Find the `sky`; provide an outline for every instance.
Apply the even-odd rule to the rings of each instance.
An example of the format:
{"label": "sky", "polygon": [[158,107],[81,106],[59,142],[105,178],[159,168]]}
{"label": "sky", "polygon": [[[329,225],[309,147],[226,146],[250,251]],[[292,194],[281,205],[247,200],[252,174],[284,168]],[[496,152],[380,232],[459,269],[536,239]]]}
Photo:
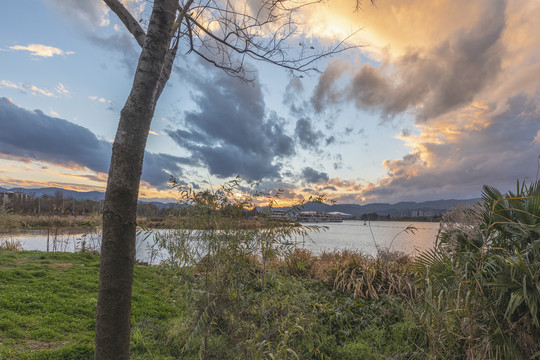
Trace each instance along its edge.
{"label": "sky", "polygon": [[[238,175],[246,181],[260,181],[259,190],[271,192],[282,190],[282,201],[297,201],[320,195],[343,204],[477,198],[485,184],[507,191],[515,189],[517,180],[534,181],[538,176],[540,156],[540,1],[522,0],[382,0],[362,2],[359,10],[351,0],[335,0],[305,7],[294,16],[299,34],[289,39],[287,45],[323,50],[346,38],[352,48],[316,62],[319,71],[296,75],[272,64],[247,61],[251,82],[240,81],[181,47],[169,81],[157,105],[145,153],[140,198],[168,200],[177,197],[169,182],[170,175],[198,190],[213,188]],[[112,145],[121,110],[130,91],[140,49],[129,32],[101,0],[7,0],[0,15],[0,187],[57,187],[81,191],[105,190]],[[122,0],[128,9],[144,25],[153,2],[142,0]]]}

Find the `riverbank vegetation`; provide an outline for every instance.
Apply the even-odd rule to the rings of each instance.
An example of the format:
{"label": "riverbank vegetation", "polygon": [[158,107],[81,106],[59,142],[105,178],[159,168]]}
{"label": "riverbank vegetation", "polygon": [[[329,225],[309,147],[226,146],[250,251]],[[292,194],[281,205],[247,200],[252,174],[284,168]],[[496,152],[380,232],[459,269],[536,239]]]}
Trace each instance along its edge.
{"label": "riverbank vegetation", "polygon": [[[29,215],[13,214],[4,212],[0,214],[0,232],[10,232],[22,230],[42,230],[46,231],[50,229],[62,234],[77,233],[100,228],[102,223],[101,216],[96,213],[88,215],[60,215],[56,214],[50,215]],[[279,226],[283,222],[276,220],[269,221],[258,217],[249,217],[225,216],[215,220],[218,222],[204,224],[199,221],[188,216],[180,216],[175,214],[171,214],[166,216],[139,216],[137,219],[137,224],[139,228],[150,229],[169,229],[203,227],[200,229],[227,227],[232,225],[242,229],[248,229],[259,228],[267,226]]]}
{"label": "riverbank vegetation", "polygon": [[[518,183],[516,191],[504,194],[491,187],[484,187],[481,204],[471,208],[456,208],[442,218],[440,238],[435,248],[414,258],[382,248],[376,257],[348,251],[316,255],[287,245],[288,235],[307,230],[293,225],[260,230],[239,228],[233,225],[204,232],[182,229],[160,238],[156,246],[167,250],[169,257],[158,266],[136,265],[133,304],[131,350],[133,359],[427,359],[527,359],[540,357],[540,188],[538,182],[528,185]],[[0,359],[91,359],[99,257],[90,253],[67,254],[0,250]],[[184,188],[185,200],[192,202],[193,218],[210,223],[224,220],[222,212],[212,211],[212,206],[230,206],[227,190],[200,197]]]}
{"label": "riverbank vegetation", "polygon": [[50,213],[52,214],[31,215],[15,214],[3,211],[0,215],[0,231],[7,232],[21,230],[38,230],[57,229],[61,232],[74,232],[97,228],[101,226],[101,216],[96,213],[85,215],[77,215],[65,214],[65,215]]}

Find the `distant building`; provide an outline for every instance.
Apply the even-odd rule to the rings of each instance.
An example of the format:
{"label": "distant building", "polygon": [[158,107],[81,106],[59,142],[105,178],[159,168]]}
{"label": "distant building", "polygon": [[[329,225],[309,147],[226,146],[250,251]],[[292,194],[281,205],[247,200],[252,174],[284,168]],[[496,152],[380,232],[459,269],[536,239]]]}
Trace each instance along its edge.
{"label": "distant building", "polygon": [[336,211],[334,212],[328,212],[329,215],[337,217],[343,219],[349,219],[353,217],[353,215],[346,213]]}
{"label": "distant building", "polygon": [[301,222],[315,223],[318,222],[343,222],[343,217],[329,213],[313,211],[302,211],[296,216],[296,221]]}
{"label": "distant building", "polygon": [[270,219],[281,220],[290,220],[290,216],[288,212],[282,209],[272,209],[270,216]]}
{"label": "distant building", "polygon": [[28,194],[19,192],[3,191],[4,192],[0,192],[0,207],[1,209],[5,209],[9,204],[19,204],[28,200],[30,197]]}
{"label": "distant building", "polygon": [[403,217],[429,217],[440,216],[444,212],[443,210],[431,209],[417,209],[415,210],[405,211],[401,213],[402,218]]}

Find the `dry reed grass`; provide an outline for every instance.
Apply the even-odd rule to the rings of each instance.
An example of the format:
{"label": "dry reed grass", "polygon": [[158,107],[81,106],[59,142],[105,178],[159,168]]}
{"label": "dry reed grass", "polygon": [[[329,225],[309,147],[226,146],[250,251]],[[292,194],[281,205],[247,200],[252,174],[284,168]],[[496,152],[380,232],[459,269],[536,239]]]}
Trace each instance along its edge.
{"label": "dry reed grass", "polygon": [[400,296],[413,299],[417,296],[414,274],[410,270],[411,258],[406,254],[399,252],[382,251],[376,256],[371,256],[357,252],[347,250],[336,252],[324,252],[317,256],[304,249],[296,249],[278,263],[278,268],[290,275],[318,280],[346,293],[352,294],[355,298],[370,299],[378,299],[384,296]]}
{"label": "dry reed grass", "polygon": [[0,249],[4,250],[17,251],[22,251],[23,249],[21,242],[17,240],[15,240],[11,238],[0,238]]}

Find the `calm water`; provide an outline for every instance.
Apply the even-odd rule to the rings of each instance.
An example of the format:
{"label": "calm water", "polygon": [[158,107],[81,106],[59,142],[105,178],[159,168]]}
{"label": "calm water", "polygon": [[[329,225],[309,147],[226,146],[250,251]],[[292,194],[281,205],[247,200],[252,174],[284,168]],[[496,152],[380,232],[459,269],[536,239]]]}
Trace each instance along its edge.
{"label": "calm water", "polygon": [[[315,253],[319,253],[323,251],[342,250],[346,249],[353,250],[358,250],[364,253],[375,255],[377,251],[377,247],[382,248],[390,248],[394,250],[402,251],[411,255],[415,255],[424,250],[433,247],[439,228],[439,223],[417,222],[408,222],[374,221],[366,224],[362,221],[355,221],[351,220],[340,223],[335,223],[323,224],[329,229],[319,232],[310,232],[309,236],[304,243],[305,248]],[[413,234],[404,232],[404,229],[409,225],[417,228]]]}
{"label": "calm water", "polygon": [[[305,239],[300,238],[292,239],[299,247],[303,247],[317,254],[323,251],[342,250],[346,249],[359,251],[372,255],[377,252],[377,248],[389,248],[415,255],[421,251],[430,248],[434,245],[439,226],[439,223],[415,222],[392,222],[388,221],[365,223],[361,221],[346,221],[339,223],[318,224],[327,227],[319,231],[310,231]],[[70,252],[81,248],[83,244],[91,248],[100,249],[100,233],[74,233],[74,234],[49,235],[49,251],[66,251]],[[15,239],[19,240],[24,250],[34,250],[47,251],[47,231],[27,231],[18,235]],[[138,235],[137,244],[137,258],[142,261],[149,261],[149,246],[154,242],[153,235],[143,234]],[[415,234],[407,233],[403,231],[409,225],[416,227]],[[162,233],[167,230],[158,230]],[[158,259],[164,257],[158,255]]]}

